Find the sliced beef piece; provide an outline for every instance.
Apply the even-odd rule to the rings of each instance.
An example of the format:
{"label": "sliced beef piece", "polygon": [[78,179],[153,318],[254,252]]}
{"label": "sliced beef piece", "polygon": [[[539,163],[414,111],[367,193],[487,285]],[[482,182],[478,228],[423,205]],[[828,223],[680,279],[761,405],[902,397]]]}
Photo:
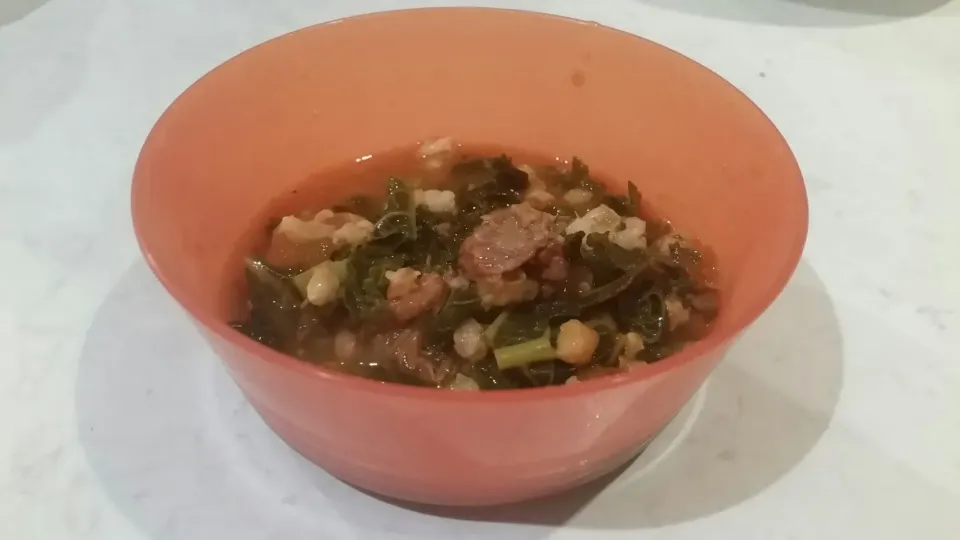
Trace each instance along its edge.
{"label": "sliced beef piece", "polygon": [[554,242],[547,246],[538,253],[536,259],[540,272],[540,277],[544,280],[554,282],[562,282],[567,279],[568,273],[568,265],[563,252],[563,244],[559,242]]}
{"label": "sliced beef piece", "polygon": [[[406,274],[396,280],[388,278],[391,282],[387,291],[389,309],[399,322],[408,322],[423,313],[438,306],[442,301],[447,286],[442,276],[435,274],[429,273],[421,275],[413,275],[411,281],[407,281],[408,275]],[[401,269],[398,274],[407,269]]]}
{"label": "sliced beef piece", "polygon": [[384,368],[417,379],[428,385],[435,386],[440,386],[452,378],[456,372],[453,360],[445,355],[429,355],[422,351],[420,345],[420,332],[414,329],[407,328],[376,336],[374,340],[374,354],[380,357],[384,363]]}
{"label": "sliced beef piece", "polygon": [[557,240],[554,216],[540,211],[525,203],[521,203],[492,212],[484,217],[483,221],[462,244],[459,255],[459,264],[464,273],[472,279],[501,275],[507,272],[517,269],[530,260],[543,248]]}

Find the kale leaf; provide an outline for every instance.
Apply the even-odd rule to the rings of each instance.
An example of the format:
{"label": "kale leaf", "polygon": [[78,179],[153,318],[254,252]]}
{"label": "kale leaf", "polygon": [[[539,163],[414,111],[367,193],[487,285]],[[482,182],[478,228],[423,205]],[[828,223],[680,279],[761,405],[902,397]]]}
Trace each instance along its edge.
{"label": "kale leaf", "polygon": [[397,235],[405,239],[416,240],[418,230],[416,220],[416,202],[412,190],[401,180],[397,178],[391,178],[388,183],[386,200],[384,210],[381,216],[374,225],[374,237],[380,239],[386,238]]}

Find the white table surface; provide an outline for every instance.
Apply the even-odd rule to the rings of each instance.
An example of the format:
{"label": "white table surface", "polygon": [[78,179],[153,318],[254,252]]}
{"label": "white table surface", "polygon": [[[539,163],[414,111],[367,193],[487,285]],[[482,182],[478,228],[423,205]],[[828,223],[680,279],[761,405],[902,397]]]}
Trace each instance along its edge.
{"label": "white table surface", "polygon": [[13,540],[134,539],[169,540],[506,538],[511,539],[960,539],[960,285],[957,277],[960,187],[960,139],[960,1],[930,0],[652,0],[485,2],[585,18],[647,36],[699,60],[741,88],[767,112],[789,140],[804,170],[812,206],[809,242],[800,269],[782,297],[744,338],[699,395],[651,449],[615,480],[541,503],[493,511],[432,513],[391,505],[343,485],[296,455],[267,430],[142,262],[134,243],[128,208],[130,176],[140,146],[157,116],[187,85],[232,54],[297,27],[363,12],[431,4],[393,0],[343,2],[223,0],[4,0],[0,2],[0,508],[0,538]]}

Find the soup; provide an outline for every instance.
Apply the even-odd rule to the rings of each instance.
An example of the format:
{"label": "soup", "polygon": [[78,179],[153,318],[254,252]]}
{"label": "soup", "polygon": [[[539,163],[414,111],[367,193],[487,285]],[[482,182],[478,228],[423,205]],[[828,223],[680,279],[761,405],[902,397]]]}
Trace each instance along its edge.
{"label": "soup", "polygon": [[[270,222],[263,247],[245,259],[248,315],[232,326],[249,337],[286,354],[344,372],[381,381],[460,390],[493,390],[567,384],[656,362],[705,335],[718,310],[718,296],[710,283],[713,267],[703,249],[648,212],[641,212],[640,190],[631,182],[626,193],[611,193],[578,158],[568,163],[520,160],[503,153],[464,148],[447,138],[428,142],[396,158],[395,176],[357,182],[358,194],[332,207],[300,211]],[[379,185],[379,195],[360,193],[360,186]]]}

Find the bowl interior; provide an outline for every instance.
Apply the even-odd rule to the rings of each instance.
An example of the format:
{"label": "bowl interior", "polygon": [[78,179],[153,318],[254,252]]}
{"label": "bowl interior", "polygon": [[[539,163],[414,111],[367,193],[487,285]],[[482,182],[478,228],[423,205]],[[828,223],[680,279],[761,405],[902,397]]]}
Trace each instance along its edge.
{"label": "bowl interior", "polygon": [[[374,14],[303,29],[260,45],[225,63],[193,85],[165,112],[146,141],[136,169],[133,190],[133,211],[137,235],[150,264],[171,293],[200,321],[211,326],[225,319],[229,308],[223,284],[237,277],[241,252],[237,248],[257,225],[251,222],[274,199],[296,188],[312,175],[324,183],[322,172],[354,159],[445,134],[467,144],[496,144],[551,156],[578,156],[609,180],[637,183],[647,204],[684,231],[696,235],[717,253],[723,306],[713,332],[729,338],[770,305],[797,264],[807,229],[806,196],[795,158],[773,125],[748,99],[721,78],[687,58],[648,41],[598,25],[532,13],[483,9],[428,9]],[[351,194],[355,186],[326,182],[322,187],[331,200]]]}

